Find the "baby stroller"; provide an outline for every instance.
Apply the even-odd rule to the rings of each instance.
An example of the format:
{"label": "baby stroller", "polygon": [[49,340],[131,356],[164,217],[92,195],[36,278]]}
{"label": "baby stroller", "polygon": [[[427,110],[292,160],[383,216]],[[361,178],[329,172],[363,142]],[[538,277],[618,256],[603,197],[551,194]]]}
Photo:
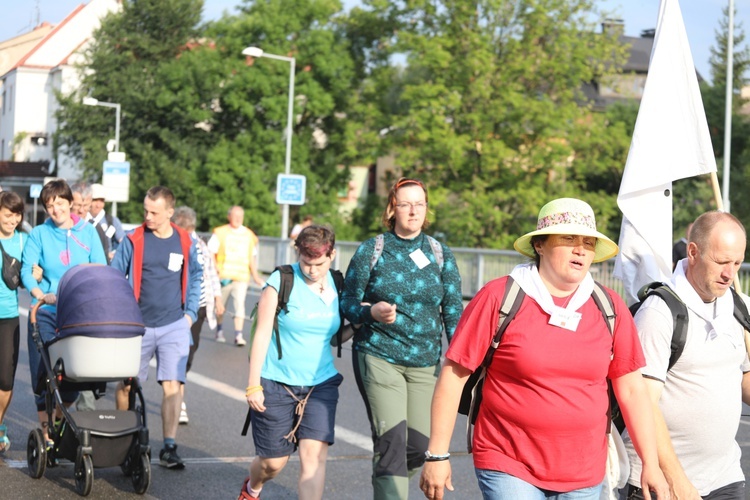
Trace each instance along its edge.
{"label": "baby stroller", "polygon": [[[131,477],[135,492],[144,494],[150,485],[151,475],[149,438],[144,398],[137,377],[139,371],[141,343],[145,328],[132,288],[122,274],[115,269],[100,265],[78,265],[64,274],[58,285],[56,326],[53,339],[43,338],[37,319],[37,312],[43,301],[35,304],[30,313],[33,340],[41,356],[40,374],[37,389],[46,389],[45,408],[48,418],[48,435],[54,446],[49,446],[41,429],[35,429],[30,433],[27,444],[28,473],[34,478],[42,478],[47,466],[54,467],[59,457],[74,462],[75,488],[82,497],[90,494],[93,482],[93,469],[120,465],[123,472]],[[64,407],[61,391],[92,390],[97,398],[105,392],[106,383],[122,380],[131,385],[128,410],[103,410],[70,412]],[[63,415],[55,420],[56,410]]]}

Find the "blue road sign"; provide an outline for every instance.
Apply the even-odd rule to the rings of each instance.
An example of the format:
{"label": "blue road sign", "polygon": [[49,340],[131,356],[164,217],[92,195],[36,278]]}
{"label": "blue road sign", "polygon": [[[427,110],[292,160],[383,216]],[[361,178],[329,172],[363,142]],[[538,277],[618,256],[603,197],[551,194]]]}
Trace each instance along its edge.
{"label": "blue road sign", "polygon": [[44,185],[40,184],[31,184],[29,194],[32,199],[38,199],[40,196],[41,191]]}
{"label": "blue road sign", "polygon": [[277,178],[277,186],[276,201],[278,204],[301,205],[305,204],[306,186],[306,177],[302,175],[292,174],[279,174]]}

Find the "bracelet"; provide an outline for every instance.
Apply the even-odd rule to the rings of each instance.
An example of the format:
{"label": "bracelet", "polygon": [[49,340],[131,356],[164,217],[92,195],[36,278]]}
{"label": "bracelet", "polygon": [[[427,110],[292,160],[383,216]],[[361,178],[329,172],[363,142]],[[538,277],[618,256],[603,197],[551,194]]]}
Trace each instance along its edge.
{"label": "bracelet", "polygon": [[425,462],[429,462],[444,461],[449,459],[450,457],[450,453],[446,453],[442,455],[435,455],[431,454],[429,450],[425,452]]}
{"label": "bracelet", "polygon": [[262,386],[258,385],[254,386],[248,386],[246,389],[246,397],[257,392],[263,391],[263,390]]}

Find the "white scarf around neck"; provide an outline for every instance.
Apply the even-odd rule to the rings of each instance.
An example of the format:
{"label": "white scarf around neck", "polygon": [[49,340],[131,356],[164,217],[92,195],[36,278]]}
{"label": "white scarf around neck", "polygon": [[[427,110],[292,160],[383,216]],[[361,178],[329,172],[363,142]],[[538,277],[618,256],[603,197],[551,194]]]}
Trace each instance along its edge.
{"label": "white scarf around neck", "polygon": [[[510,274],[510,275],[519,285],[526,295],[535,300],[546,313],[552,316],[556,307],[551,294],[542,280],[535,263],[528,263],[517,265]],[[575,312],[587,302],[593,292],[594,286],[594,280],[588,272],[585,277],[571,297],[567,305],[564,309],[571,312]]]}

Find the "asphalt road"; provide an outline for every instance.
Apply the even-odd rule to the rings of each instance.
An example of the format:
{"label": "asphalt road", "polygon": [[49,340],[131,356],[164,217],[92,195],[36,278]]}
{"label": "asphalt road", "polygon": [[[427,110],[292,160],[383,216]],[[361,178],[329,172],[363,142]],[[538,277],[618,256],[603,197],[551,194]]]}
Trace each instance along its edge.
{"label": "asphalt road", "polygon": [[[215,343],[212,332],[204,327],[200,346],[186,385],[186,401],[191,422],[179,428],[177,439],[179,453],[187,463],[184,471],[165,470],[158,465],[158,452],[163,445],[160,414],[161,392],[154,380],[153,367],[144,388],[148,413],[152,453],[152,483],[147,493],[141,497],[134,493],[129,478],[124,477],[118,467],[95,469],[91,498],[121,499],[132,498],[167,499],[235,499],[254,453],[251,437],[240,435],[247,407],[243,399],[247,376],[247,350],[233,345]],[[14,398],[5,419],[13,446],[0,460],[0,499],[79,499],[75,490],[72,464],[64,460],[58,467],[48,469],[41,479],[32,479],[28,474],[26,463],[26,442],[29,432],[37,426],[28,370],[28,355],[26,349],[26,316],[22,311],[21,348]],[[371,442],[366,414],[351,371],[351,342],[345,346],[342,358],[335,361],[344,378],[337,415],[336,443],[329,450],[324,498],[335,500],[372,499],[371,474]],[[465,420],[462,416],[457,422],[451,446],[455,491],[445,498],[480,499],[470,457],[465,452]],[[282,474],[264,488],[263,499],[296,499],[299,463],[295,454]],[[743,449],[743,470],[750,473],[750,418],[743,418],[738,438]],[[423,498],[416,476],[410,483],[410,499]],[[111,388],[106,397],[98,402],[98,408],[114,408]],[[258,296],[251,293],[248,297],[248,311]],[[28,306],[28,296],[22,291],[22,306]],[[231,330],[230,320],[227,315],[226,327]]]}

